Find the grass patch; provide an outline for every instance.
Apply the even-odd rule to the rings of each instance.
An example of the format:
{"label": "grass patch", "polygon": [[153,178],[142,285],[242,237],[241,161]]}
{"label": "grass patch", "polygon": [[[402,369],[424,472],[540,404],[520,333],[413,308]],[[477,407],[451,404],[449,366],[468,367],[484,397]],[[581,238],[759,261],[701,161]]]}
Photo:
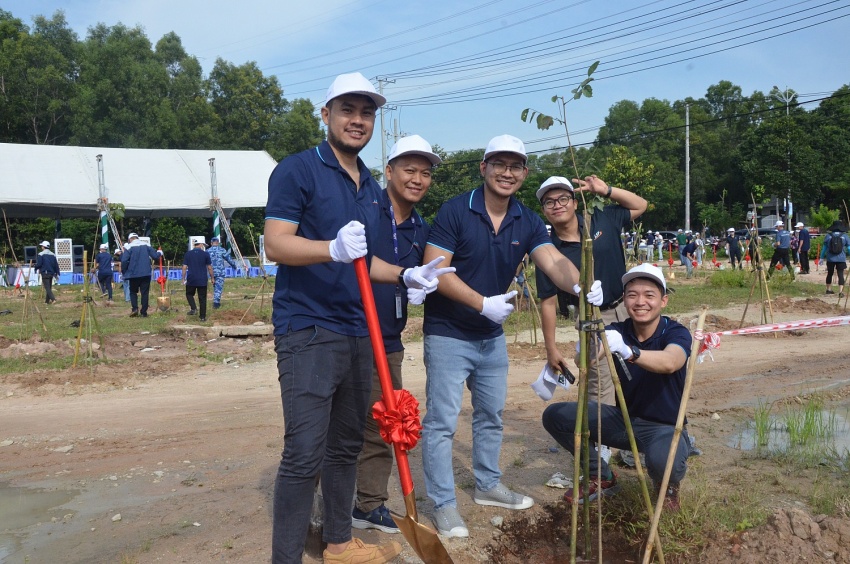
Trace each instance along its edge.
{"label": "grass patch", "polygon": [[[698,462],[691,465],[680,492],[681,509],[678,513],[663,512],[659,524],[659,534],[663,541],[665,555],[686,557],[699,554],[705,546],[714,540],[717,532],[732,533],[756,527],[766,522],[769,512],[762,502],[765,498],[766,489],[760,484],[748,481],[752,474],[743,470],[738,470],[727,476],[726,484],[737,487],[719,488],[714,484],[709,483],[709,476]],[[603,526],[615,528],[623,532],[628,543],[637,551],[645,542],[649,531],[650,521],[647,517],[639,483],[636,478],[620,479],[622,488],[619,494],[607,500],[603,509]],[[656,497],[651,493],[654,502]]]}

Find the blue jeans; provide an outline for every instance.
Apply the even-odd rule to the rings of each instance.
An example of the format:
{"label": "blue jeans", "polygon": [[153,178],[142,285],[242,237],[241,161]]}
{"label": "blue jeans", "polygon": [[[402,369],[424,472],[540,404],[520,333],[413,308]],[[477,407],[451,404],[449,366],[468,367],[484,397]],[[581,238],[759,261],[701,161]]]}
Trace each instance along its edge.
{"label": "blue jeans", "polygon": [[[638,450],[645,455],[647,472],[656,485],[661,483],[674,431],[674,426],[631,417],[631,422]],[[631,451],[621,410],[618,406],[602,405],[601,419],[602,437],[598,439],[596,417],[598,404],[588,401],[588,408],[590,435],[590,443],[597,442],[623,450]],[[574,436],[577,402],[567,402],[549,405],[542,415],[543,426],[558,443],[571,453],[574,453]],[[679,439],[670,479],[671,483],[678,484],[685,476],[687,469],[687,459],[690,447],[687,432],[683,431]],[[591,452],[590,461],[590,475],[595,477],[600,475],[596,457]],[[608,476],[609,467],[603,459],[601,473],[603,479]]]}
{"label": "blue jeans", "polygon": [[316,326],[275,337],[275,341],[285,427],[284,446],[275,484],[272,549],[272,563],[301,563],[308,529],[316,480],[320,473],[324,502],[323,540],[329,543],[345,543],[351,540],[351,518],[357,459],[362,446],[366,411],[371,388],[373,355],[369,338],[344,336]]}
{"label": "blue jeans", "polygon": [[424,360],[426,368],[426,404],[427,412],[423,421],[422,442],[423,469],[427,494],[434,501],[436,510],[446,506],[456,506],[456,501],[452,457],[452,445],[462,402],[464,383],[470,390],[473,409],[472,420],[472,459],[476,485],[479,490],[488,491],[497,485],[501,476],[499,461],[503,430],[502,417],[507,390],[508,359],[504,335],[485,340],[467,341],[442,336],[426,335],[424,339]]}

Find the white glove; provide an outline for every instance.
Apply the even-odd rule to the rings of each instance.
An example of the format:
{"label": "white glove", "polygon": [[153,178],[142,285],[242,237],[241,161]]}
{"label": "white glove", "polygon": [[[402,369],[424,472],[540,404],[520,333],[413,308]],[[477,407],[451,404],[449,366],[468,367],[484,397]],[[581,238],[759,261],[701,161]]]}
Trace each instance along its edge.
{"label": "white glove", "polygon": [[419,305],[423,304],[427,293],[424,289],[408,288],[407,293],[408,303],[415,305]]}
{"label": "white glove", "polygon": [[[603,302],[603,293],[601,287],[601,283],[599,280],[595,280],[586,296],[588,303],[594,306],[600,306]],[[576,295],[581,296],[581,288],[579,284],[575,284],[573,288]]]}
{"label": "white glove", "polygon": [[608,342],[609,348],[612,354],[615,353],[619,354],[625,361],[631,358],[633,354],[631,348],[624,343],[622,336],[617,330],[606,330],[605,335]]}
{"label": "white glove", "polygon": [[367,245],[365,235],[365,229],[364,225],[357,221],[351,221],[339,230],[336,238],[330,242],[329,249],[332,260],[336,262],[350,263],[355,259],[365,256],[367,251]]}
{"label": "white glove", "polygon": [[514,290],[505,294],[484,298],[483,303],[483,308],[480,313],[495,323],[502,324],[513,311],[515,307],[508,301],[516,296],[518,292]]}
{"label": "white glove", "polygon": [[403,273],[403,278],[405,285],[409,288],[420,289],[424,289],[426,293],[430,293],[437,289],[438,281],[438,277],[447,273],[455,272],[455,267],[441,268],[436,268],[436,265],[442,262],[446,257],[440,256],[425,265],[406,269]]}

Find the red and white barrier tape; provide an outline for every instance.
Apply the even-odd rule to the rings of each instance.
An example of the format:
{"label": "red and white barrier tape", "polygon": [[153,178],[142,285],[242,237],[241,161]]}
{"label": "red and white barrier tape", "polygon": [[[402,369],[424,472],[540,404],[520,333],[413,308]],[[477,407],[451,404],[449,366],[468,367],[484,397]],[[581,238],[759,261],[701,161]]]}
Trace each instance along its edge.
{"label": "red and white barrier tape", "polygon": [[[706,353],[713,359],[712,350],[720,348],[720,335],[746,335],[805,329],[850,325],[850,316],[835,317],[768,324],[712,333],[705,332],[698,354],[698,362],[702,362]],[[695,334],[695,338],[700,337]]]}

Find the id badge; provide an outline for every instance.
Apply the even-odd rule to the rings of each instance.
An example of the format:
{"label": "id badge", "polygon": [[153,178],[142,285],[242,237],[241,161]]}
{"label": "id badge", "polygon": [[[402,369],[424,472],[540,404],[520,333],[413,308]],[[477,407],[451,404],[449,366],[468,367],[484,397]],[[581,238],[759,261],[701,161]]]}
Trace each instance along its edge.
{"label": "id badge", "polygon": [[402,299],[399,286],[396,287],[395,301],[396,319],[401,319],[403,314],[402,313]]}

